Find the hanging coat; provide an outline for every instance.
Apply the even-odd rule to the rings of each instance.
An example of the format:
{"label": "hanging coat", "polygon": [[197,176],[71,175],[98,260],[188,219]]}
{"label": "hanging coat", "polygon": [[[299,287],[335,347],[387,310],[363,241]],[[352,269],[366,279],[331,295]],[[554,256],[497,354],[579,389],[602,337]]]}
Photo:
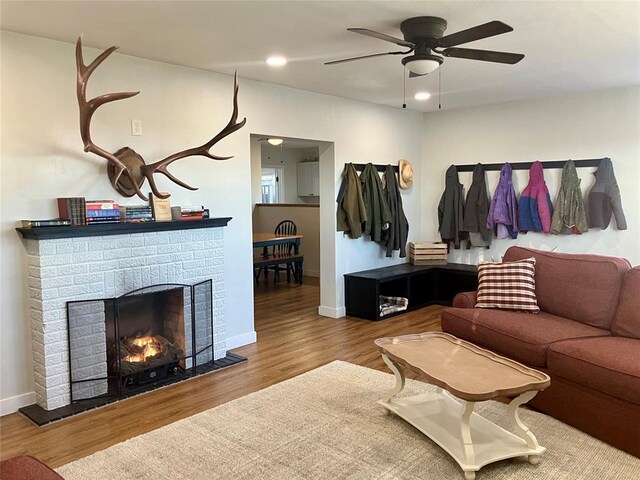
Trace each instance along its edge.
{"label": "hanging coat", "polygon": [[493,197],[486,223],[486,228],[493,229],[495,226],[497,238],[501,239],[508,238],[517,239],[518,231],[517,216],[518,206],[512,182],[512,168],[509,163],[505,163],[501,169],[499,182]]}
{"label": "hanging coat", "polygon": [[522,192],[519,203],[519,228],[521,232],[531,231],[549,233],[551,228],[551,220],[553,213],[553,208],[549,192],[544,179],[543,167],[540,161],[535,161],[530,169],[529,178],[529,183]]}
{"label": "hanging coat", "polygon": [[563,168],[560,188],[558,194],[552,219],[551,233],[554,234],[580,234],[588,231],[585,208],[580,187],[581,180],[579,179],[576,171],[574,162],[568,159]]}
{"label": "hanging coat", "polygon": [[399,257],[402,258],[406,257],[406,246],[409,228],[409,225],[403,210],[402,200],[395,172],[392,165],[387,165],[385,172],[385,193],[391,216],[391,222],[389,228],[383,232],[383,240],[382,244],[386,247],[386,257],[392,257],[392,250],[400,250]]}
{"label": "hanging coat", "polygon": [[486,226],[486,221],[489,211],[489,200],[485,178],[485,171],[483,165],[478,162],[473,171],[473,178],[471,186],[468,191],[466,199],[464,211],[463,230],[469,233],[470,246],[479,247],[491,246],[492,237],[492,233]]}
{"label": "hanging coat", "polygon": [[391,216],[381,180],[373,164],[368,162],[361,173],[360,178],[365,209],[367,213],[363,233],[370,236],[372,241],[381,242],[382,238],[382,232],[388,228],[391,221]]}
{"label": "hanging coat", "polygon": [[621,197],[615,176],[612,163],[610,159],[606,158],[601,160],[595,175],[596,179],[595,184],[592,188],[588,196],[588,226],[591,228],[597,228],[606,229],[609,225],[612,213],[615,217],[618,230],[626,230],[627,226],[626,219],[622,208]]}
{"label": "hanging coat", "polygon": [[359,177],[352,163],[348,163],[345,167],[342,183],[337,200],[338,205],[337,214],[337,231],[342,231],[348,234],[350,238],[355,239],[361,237],[363,231],[362,227],[363,223],[367,221],[367,214],[364,203]]}
{"label": "hanging coat", "polygon": [[453,242],[454,248],[459,249],[461,240],[467,239],[467,235],[463,228],[464,208],[464,196],[463,187],[459,181],[457,168],[452,164],[446,172],[445,183],[445,189],[441,197],[438,207],[438,219],[439,229],[442,241],[446,243]]}

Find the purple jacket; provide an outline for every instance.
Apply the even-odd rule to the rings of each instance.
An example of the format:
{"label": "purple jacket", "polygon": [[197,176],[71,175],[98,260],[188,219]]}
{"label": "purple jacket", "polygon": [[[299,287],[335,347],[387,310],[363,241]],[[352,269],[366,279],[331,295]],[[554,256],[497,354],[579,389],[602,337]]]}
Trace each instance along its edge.
{"label": "purple jacket", "polygon": [[553,213],[553,209],[548,189],[545,182],[542,164],[538,160],[531,166],[529,182],[520,196],[518,224],[521,232],[531,231],[549,233],[551,228],[551,220]]}
{"label": "purple jacket", "polygon": [[500,174],[500,179],[490,206],[489,214],[487,218],[486,227],[490,229],[496,228],[496,234],[498,239],[502,239],[510,237],[514,239],[517,238],[518,232],[517,214],[518,208],[516,197],[512,182],[512,168],[509,163],[505,163],[502,168]]}

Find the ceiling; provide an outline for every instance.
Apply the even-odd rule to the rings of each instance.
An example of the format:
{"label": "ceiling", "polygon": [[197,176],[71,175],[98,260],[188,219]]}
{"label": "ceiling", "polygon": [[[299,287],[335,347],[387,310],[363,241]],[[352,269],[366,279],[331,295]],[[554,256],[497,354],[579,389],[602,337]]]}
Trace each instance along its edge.
{"label": "ceiling", "polygon": [[[640,2],[530,1],[210,1],[1,1],[0,26],[5,30],[73,43],[81,32],[86,46],[104,48],[117,44],[124,54],[227,74],[237,69],[241,77],[377,104],[399,107],[403,104],[403,69],[399,56],[387,56],[330,66],[322,65],[325,61],[400,49],[392,44],[346,31],[346,27],[363,27],[402,38],[399,27],[402,20],[415,16],[440,16],[448,21],[447,34],[497,19],[512,26],[513,32],[468,44],[464,47],[525,53],[525,59],[513,66],[446,57],[442,70],[441,100],[443,109],[447,109],[640,84]],[[428,76],[406,80],[407,107],[412,110],[431,111],[438,108],[438,71]],[[284,68],[268,67],[263,60],[274,54],[285,55],[290,61]],[[413,99],[413,93],[423,89],[434,95],[423,103]]]}

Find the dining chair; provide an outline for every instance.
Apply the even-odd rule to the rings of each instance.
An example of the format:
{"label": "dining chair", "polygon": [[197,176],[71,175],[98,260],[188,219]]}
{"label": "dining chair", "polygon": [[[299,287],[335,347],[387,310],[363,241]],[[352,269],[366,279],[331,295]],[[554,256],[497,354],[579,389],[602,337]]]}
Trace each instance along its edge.
{"label": "dining chair", "polygon": [[[279,280],[279,274],[281,270],[286,270],[287,276],[287,283],[290,283],[292,272],[295,276],[294,266],[291,262],[264,267],[264,275],[266,279],[268,275],[268,270],[274,270],[274,284]],[[274,232],[275,234],[284,235],[297,235],[297,226],[292,220],[283,220],[275,227]],[[292,253],[294,249],[294,243],[286,243],[272,246],[272,255],[288,255]]]}

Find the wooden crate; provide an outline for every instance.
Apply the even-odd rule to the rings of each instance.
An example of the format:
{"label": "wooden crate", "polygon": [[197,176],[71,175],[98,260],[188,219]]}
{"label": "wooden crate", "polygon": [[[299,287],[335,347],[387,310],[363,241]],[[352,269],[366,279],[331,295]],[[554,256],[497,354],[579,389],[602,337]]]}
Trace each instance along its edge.
{"label": "wooden crate", "polygon": [[446,264],[448,260],[448,249],[446,244],[434,242],[409,242],[409,255],[411,263],[417,265],[439,265]]}

